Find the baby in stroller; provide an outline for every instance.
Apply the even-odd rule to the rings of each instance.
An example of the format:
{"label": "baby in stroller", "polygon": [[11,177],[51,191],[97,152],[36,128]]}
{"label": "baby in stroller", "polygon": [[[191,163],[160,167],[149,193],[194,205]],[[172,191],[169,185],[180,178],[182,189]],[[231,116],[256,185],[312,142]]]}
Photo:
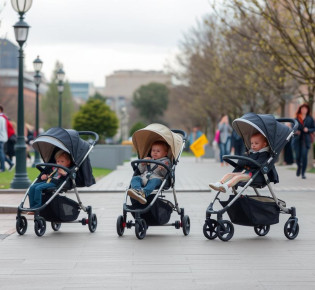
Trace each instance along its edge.
{"label": "baby in stroller", "polygon": [[[210,188],[225,193],[229,188],[233,187],[240,182],[247,182],[252,176],[254,171],[258,169],[254,164],[245,160],[240,160],[236,163],[238,165],[234,171],[223,176],[223,178],[218,182],[209,184]],[[260,164],[264,163],[268,159],[270,155],[270,151],[267,140],[261,133],[255,133],[250,137],[251,148],[248,153],[248,157],[254,160]]]}
{"label": "baby in stroller", "polygon": [[[146,197],[150,195],[154,189],[158,187],[162,184],[162,180],[167,173],[167,169],[160,165],[156,164],[142,162],[138,165],[138,169],[141,175],[136,175],[132,177],[131,183],[131,187],[127,193],[130,197],[138,201],[142,204],[146,204],[147,202]],[[146,157],[143,159],[149,160],[153,160],[161,162],[170,167],[171,162],[169,158],[167,157],[169,148],[168,144],[163,141],[157,141],[152,144],[150,152],[151,157]]]}
{"label": "baby in stroller", "polygon": [[[29,197],[30,208],[39,208],[42,204],[42,191],[49,188],[55,188],[64,181],[67,175],[67,172],[61,168],[52,167],[49,174],[43,173],[40,177],[41,181],[33,184],[30,188],[28,193]],[[62,150],[58,150],[54,157],[57,165],[60,165],[65,167],[69,167],[72,163],[70,155],[66,152]],[[27,214],[34,214],[34,212],[30,212]]]}

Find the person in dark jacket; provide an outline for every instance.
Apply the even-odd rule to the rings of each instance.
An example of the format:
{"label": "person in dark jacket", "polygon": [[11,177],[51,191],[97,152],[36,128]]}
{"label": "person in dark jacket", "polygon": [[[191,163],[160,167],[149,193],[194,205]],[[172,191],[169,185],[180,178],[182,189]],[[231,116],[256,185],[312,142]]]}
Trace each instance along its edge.
{"label": "person in dark jacket", "polygon": [[245,145],[244,147],[243,139],[237,134],[235,130],[233,130],[231,138],[231,150],[234,154],[239,156],[244,154],[245,150]]}
{"label": "person in dark jacket", "polygon": [[[42,192],[44,189],[56,187],[62,183],[65,179],[67,175],[67,172],[61,168],[56,167],[55,169],[53,166],[51,174],[41,174],[41,182],[37,182],[32,185],[29,190],[28,194],[29,196],[30,208],[39,208],[42,204]],[[66,167],[70,167],[71,163],[72,163],[70,155],[66,152],[60,149],[55,155],[56,164]],[[29,213],[32,214],[34,213]]]}
{"label": "person in dark jacket", "polygon": [[[224,175],[222,179],[218,182],[209,184],[210,188],[222,192],[226,192],[230,188],[234,186],[240,182],[245,182],[249,180],[252,176],[254,172],[258,169],[253,163],[243,160],[238,160],[238,166],[234,172]],[[265,137],[260,133],[256,133],[251,136],[251,149],[249,153],[248,157],[256,161],[260,164],[264,163],[270,156],[268,143]],[[236,170],[239,168],[246,168],[239,172]]]}
{"label": "person in dark jacket", "polygon": [[315,132],[315,128],[314,121],[310,114],[310,107],[306,104],[302,104],[298,109],[296,115],[296,119],[299,124],[293,140],[293,146],[295,153],[297,167],[296,176],[302,176],[302,180],[306,178],[305,173],[307,166],[307,161],[308,151],[310,148],[312,143],[311,138],[311,133]]}

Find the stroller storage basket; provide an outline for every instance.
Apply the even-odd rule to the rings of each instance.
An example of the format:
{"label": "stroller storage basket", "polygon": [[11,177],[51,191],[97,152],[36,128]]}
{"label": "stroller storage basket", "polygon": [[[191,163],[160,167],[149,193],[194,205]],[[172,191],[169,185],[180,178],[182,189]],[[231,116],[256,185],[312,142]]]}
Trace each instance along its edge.
{"label": "stroller storage basket", "polygon": [[[159,225],[163,225],[169,222],[173,209],[173,205],[170,201],[163,199],[159,198],[158,197],[156,201],[153,205],[151,209],[147,212],[141,215],[142,218],[146,220],[147,225],[152,225],[150,226]],[[147,204],[143,205],[133,199],[131,199],[132,203],[132,206],[128,206],[132,209],[140,209],[144,208],[154,199],[155,195],[156,194],[152,194],[147,197]],[[132,212],[133,217],[135,218],[135,213]]]}
{"label": "stroller storage basket", "polygon": [[[280,209],[272,198],[267,196],[254,196],[244,195],[237,199],[231,206],[227,211],[228,214],[232,223],[245,226],[271,225],[279,223],[279,217]],[[231,194],[227,201],[219,201],[223,207],[227,206],[230,201],[236,196]]]}
{"label": "stroller storage basket", "polygon": [[[73,221],[77,219],[80,212],[80,208],[78,203],[75,201],[64,196],[57,195],[40,213],[40,215],[46,219],[47,221],[62,222],[69,222]],[[47,201],[48,201],[51,196],[51,194],[47,193],[45,193],[42,198],[43,199],[43,203]]]}

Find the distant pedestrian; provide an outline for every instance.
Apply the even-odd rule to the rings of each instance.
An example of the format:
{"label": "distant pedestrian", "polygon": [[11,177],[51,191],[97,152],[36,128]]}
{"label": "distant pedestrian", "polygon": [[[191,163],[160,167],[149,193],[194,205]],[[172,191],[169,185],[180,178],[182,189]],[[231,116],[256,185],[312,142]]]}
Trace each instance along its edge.
{"label": "distant pedestrian", "polygon": [[245,150],[245,148],[243,140],[236,132],[234,129],[231,136],[231,152],[233,152],[235,156],[236,155],[240,156],[244,154]]}
{"label": "distant pedestrian", "polygon": [[312,142],[311,137],[311,133],[315,132],[315,128],[314,121],[310,114],[310,107],[306,104],[302,104],[298,109],[296,113],[296,119],[299,124],[293,140],[293,146],[295,153],[297,167],[296,176],[302,176],[302,180],[306,178],[305,173],[307,166],[307,162],[308,150],[310,149]]}
{"label": "distant pedestrian", "polygon": [[[199,127],[200,126],[194,126],[191,133],[190,133],[188,141],[189,141],[189,146],[191,146],[196,140],[200,138],[203,134]],[[197,163],[200,159],[200,157],[196,157],[196,161]]]}
{"label": "distant pedestrian", "polygon": [[224,165],[223,160],[223,156],[226,155],[230,154],[231,146],[231,140],[232,128],[229,123],[229,119],[227,115],[223,115],[218,125],[218,129],[220,132],[220,141],[219,145],[220,149],[220,158],[221,166],[223,166]]}
{"label": "distant pedestrian", "polygon": [[7,122],[5,117],[4,116],[3,111],[3,107],[4,106],[0,105],[0,170],[1,172],[5,171],[5,158],[4,145],[7,141],[8,139],[7,126]]}

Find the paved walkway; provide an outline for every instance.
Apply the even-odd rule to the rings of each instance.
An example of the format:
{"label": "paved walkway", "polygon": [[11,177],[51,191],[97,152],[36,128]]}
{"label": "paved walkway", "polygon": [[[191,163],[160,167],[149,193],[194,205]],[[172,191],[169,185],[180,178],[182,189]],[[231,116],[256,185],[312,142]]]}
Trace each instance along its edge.
{"label": "paved walkway", "polygon": [[[34,234],[32,217],[28,217],[28,229],[24,237],[14,233],[15,221],[15,214],[2,214],[0,224],[0,289],[133,289],[201,289],[265,289],[315,289],[315,214],[314,210],[315,198],[315,175],[308,174],[306,181],[296,177],[295,172],[288,167],[278,167],[280,182],[275,188],[279,198],[285,200],[289,206],[296,206],[301,232],[295,241],[288,241],[283,234],[283,227],[289,215],[281,215],[279,224],[273,225],[268,236],[258,237],[250,227],[235,226],[235,236],[228,242],[222,242],[217,239],[210,241],[203,236],[202,227],[204,223],[205,211],[214,194],[209,191],[208,182],[217,180],[222,174],[231,171],[230,167],[221,167],[212,160],[204,160],[198,164],[193,158],[183,157],[176,169],[176,185],[180,207],[184,207],[191,220],[191,231],[188,236],[184,236],[181,229],[177,230],[173,227],[149,227],[145,240],[139,240],[135,237],[134,228],[126,229],[123,237],[118,237],[116,231],[116,220],[118,215],[122,214],[123,192],[131,177],[131,167],[128,163],[101,180],[88,191],[82,190],[81,198],[85,205],[92,205],[98,219],[98,227],[96,232],[91,234],[86,226],[78,224],[63,224],[59,232],[54,232],[47,223],[47,232],[41,239]],[[0,193],[0,204],[18,204],[24,193]],[[171,222],[178,220],[178,214],[172,213]],[[168,199],[172,201],[172,195],[166,193]]]}

